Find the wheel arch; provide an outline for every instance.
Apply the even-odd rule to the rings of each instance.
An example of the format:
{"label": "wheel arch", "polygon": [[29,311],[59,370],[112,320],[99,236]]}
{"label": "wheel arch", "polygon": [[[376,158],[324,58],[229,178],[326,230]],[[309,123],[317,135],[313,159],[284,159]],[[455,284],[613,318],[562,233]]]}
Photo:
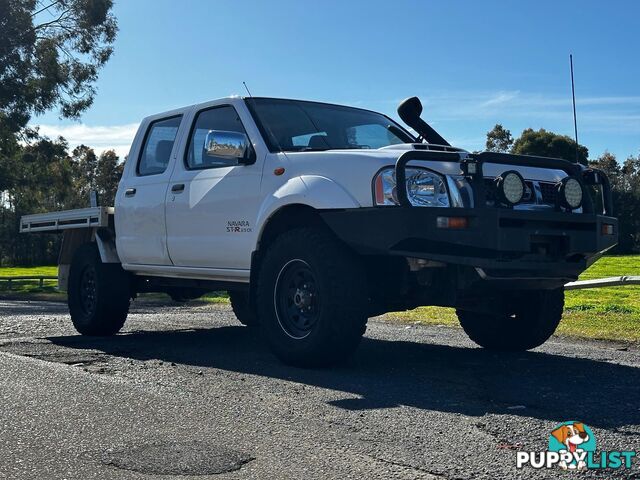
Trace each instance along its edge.
{"label": "wheel arch", "polygon": [[80,246],[89,243],[95,243],[103,263],[110,263],[119,264],[121,263],[116,250],[115,237],[112,231],[108,229],[84,228],[80,229],[69,229],[64,231],[61,247],[58,258],[58,288],[63,291],[67,290],[68,286],[70,265],[77,250]]}
{"label": "wheel arch", "polygon": [[333,233],[332,229],[325,223],[320,214],[320,210],[358,208],[362,205],[341,185],[329,178],[321,175],[300,175],[289,179],[266,198],[260,209],[256,223],[259,229],[254,249],[251,256],[250,281],[250,302],[255,300],[255,288],[262,254],[271,242],[281,233],[294,228],[314,226],[327,229]]}
{"label": "wheel arch", "polygon": [[294,228],[309,226],[320,226],[328,228],[327,224],[322,219],[317,209],[307,204],[301,203],[295,203],[282,206],[276,210],[267,218],[262,227],[258,236],[255,250],[258,251],[262,250],[281,233]]}
{"label": "wheel arch", "polygon": [[255,288],[259,274],[261,258],[268,247],[280,234],[293,229],[303,227],[318,227],[331,231],[320,215],[317,209],[307,204],[301,203],[293,203],[282,206],[274,211],[266,220],[263,225],[258,236],[255,249],[252,253],[251,258],[250,281],[249,293],[251,302],[255,302]]}
{"label": "wheel arch", "polygon": [[323,225],[329,228],[317,212],[321,210],[338,209],[349,209],[362,207],[357,200],[342,186],[333,180],[321,175],[301,175],[289,179],[267,198],[261,207],[256,224],[259,228],[259,233],[256,239],[255,251],[259,251],[266,244],[265,240],[273,239],[270,235],[274,228],[284,225],[300,226]]}

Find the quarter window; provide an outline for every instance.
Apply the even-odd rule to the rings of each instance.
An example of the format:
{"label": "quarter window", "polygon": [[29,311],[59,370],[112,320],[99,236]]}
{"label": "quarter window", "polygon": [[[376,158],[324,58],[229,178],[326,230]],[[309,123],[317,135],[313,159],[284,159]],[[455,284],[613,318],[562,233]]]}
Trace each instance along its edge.
{"label": "quarter window", "polygon": [[143,149],[139,159],[137,171],[138,175],[143,176],[160,174],[164,173],[168,165],[182,116],[177,116],[171,118],[155,121],[151,123],[147,132]]}
{"label": "quarter window", "polygon": [[237,165],[237,160],[207,155],[204,155],[204,145],[207,134],[212,130],[217,130],[235,132],[247,134],[236,111],[232,106],[221,106],[199,112],[196,118],[192,132],[189,141],[189,147],[187,153],[186,164],[189,169],[197,169],[221,167],[233,166]]}

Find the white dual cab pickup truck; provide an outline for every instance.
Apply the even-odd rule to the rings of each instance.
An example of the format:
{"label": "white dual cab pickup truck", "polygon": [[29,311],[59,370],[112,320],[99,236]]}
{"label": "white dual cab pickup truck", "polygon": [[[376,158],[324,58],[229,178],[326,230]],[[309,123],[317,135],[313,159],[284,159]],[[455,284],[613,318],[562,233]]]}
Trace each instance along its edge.
{"label": "white dual cab pickup truck", "polygon": [[617,221],[612,215],[609,181],[602,172],[560,159],[490,153],[473,154],[451,146],[421,118],[422,106],[416,97],[405,100],[397,110],[410,131],[384,115],[366,110],[315,102],[268,98],[232,97],[174,110],[144,119],[134,139],[113,206],[26,216],[21,220],[21,232],[64,231],[60,262],[60,287],[67,290],[72,322],[82,335],[113,335],[123,327],[131,299],[141,292],[166,292],[179,301],[195,298],[209,291],[228,290],[233,309],[241,324],[261,328],[274,353],[286,363],[309,366],[334,364],[353,352],[365,330],[368,316],[426,305],[455,307],[462,326],[474,342],[491,349],[520,350],[535,348],[552,335],[562,317],[564,287],[617,242]]}

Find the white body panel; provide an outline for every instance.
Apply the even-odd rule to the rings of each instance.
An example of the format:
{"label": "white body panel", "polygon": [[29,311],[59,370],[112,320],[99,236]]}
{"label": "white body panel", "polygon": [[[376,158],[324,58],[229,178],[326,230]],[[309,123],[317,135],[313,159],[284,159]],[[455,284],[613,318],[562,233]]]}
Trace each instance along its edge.
{"label": "white body panel", "polygon": [[[168,166],[162,174],[142,176],[136,174],[138,161],[147,128],[152,121],[179,114],[184,114],[184,110],[178,110],[147,118],[141,124],[130,150],[129,157],[117,192],[115,205],[117,213],[115,221],[116,231],[116,244],[122,264],[132,263],[154,265],[171,265],[166,242],[166,230],[165,201],[167,190],[177,154],[177,148],[181,136],[187,127],[184,121],[180,127]],[[135,195],[127,196],[128,189],[135,189]]]}
{"label": "white body panel", "polygon": [[[320,176],[329,179],[355,200],[357,205],[347,202],[343,196],[339,196],[329,199],[329,204],[324,208],[353,208],[354,206],[373,207],[372,179],[381,168],[394,166],[399,156],[409,150],[413,149],[411,145],[399,145],[394,148],[389,147],[376,150],[335,150],[323,152],[305,152],[287,153],[293,170],[292,175]],[[552,182],[556,182],[567,176],[564,171],[514,165],[510,166],[487,163],[483,165],[485,176],[495,177],[508,170],[516,170],[526,179]],[[425,167],[446,175],[460,175],[460,167],[458,163],[433,161],[412,161],[407,166],[416,166]]]}
{"label": "white body panel", "polygon": [[[381,168],[393,166],[402,154],[415,148],[410,144],[395,145],[378,149],[316,151],[275,153],[269,151],[243,99],[227,98],[151,116],[143,120],[134,140],[117,194],[115,208],[116,252],[124,268],[138,274],[180,278],[209,279],[239,282],[248,282],[252,252],[257,248],[261,232],[274,213],[287,205],[300,204],[319,209],[349,209],[373,206],[372,179]],[[184,160],[193,121],[200,110],[223,105],[231,105],[236,109],[257,156],[254,164],[192,170],[186,168]],[[165,119],[179,114],[182,118],[168,166],[162,174],[143,176],[137,175],[137,164],[148,127],[155,120]],[[556,182],[567,175],[562,171],[528,167],[484,164],[484,175],[494,177],[507,170],[517,170],[525,179],[552,182]],[[408,166],[423,166],[445,175],[460,175],[459,163],[431,161],[411,161]],[[65,215],[78,216],[67,212],[22,218],[24,231],[35,231],[37,222],[54,219]],[[107,226],[105,210],[93,211],[84,216],[100,213],[96,226]],[[184,184],[184,191],[175,194],[170,188],[176,184]],[[135,189],[135,195],[126,195],[130,189]],[[284,167],[284,173],[274,171]]]}
{"label": "white body panel", "polygon": [[136,196],[126,198],[124,189],[118,191],[116,202],[116,208],[118,212],[116,216],[117,244],[121,259],[125,263],[131,262],[154,265],[171,265],[167,250],[164,200],[166,193],[169,177],[166,173],[157,177],[150,177],[132,178],[125,183],[125,188],[136,188]]}
{"label": "white body panel", "polygon": [[255,243],[254,231],[260,199],[260,186],[262,161],[260,164],[191,171],[179,171],[172,177],[171,184],[180,183],[185,185],[184,193],[174,194],[168,188],[166,209],[167,227],[167,244],[173,265],[187,267],[228,268],[248,269],[250,265],[250,254]]}
{"label": "white body panel", "polygon": [[267,150],[243,102],[237,98],[203,104],[193,108],[188,117],[188,124],[192,122],[198,111],[214,106],[231,105],[236,109],[258,158],[254,164],[193,170],[188,170],[183,159],[189,140],[188,135],[184,135],[180,143],[176,164],[169,185],[185,184],[184,191],[176,194],[167,188],[166,208],[167,246],[172,263],[178,267],[214,268],[248,270],[257,235],[256,221],[263,194],[261,190],[262,171]]}

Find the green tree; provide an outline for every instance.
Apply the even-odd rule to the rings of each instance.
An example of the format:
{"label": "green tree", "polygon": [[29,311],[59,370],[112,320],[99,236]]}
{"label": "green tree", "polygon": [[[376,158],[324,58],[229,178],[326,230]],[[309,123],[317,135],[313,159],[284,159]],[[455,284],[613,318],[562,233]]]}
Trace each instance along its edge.
{"label": "green tree", "polygon": [[82,206],[84,207],[88,206],[89,198],[89,192],[92,190],[97,190],[97,184],[98,158],[93,149],[84,145],[80,145],[72,150],[71,158],[74,169],[75,177],[74,181],[77,197],[78,207]]}
{"label": "green tree", "polygon": [[76,194],[73,207],[77,208],[86,207],[89,201],[89,195],[92,190],[98,193],[101,205],[113,205],[118,185],[122,172],[124,164],[119,162],[119,158],[113,150],[104,151],[98,157],[93,149],[81,144],[72,151],[71,158],[75,177],[73,181]]}
{"label": "green tree", "polygon": [[506,129],[500,124],[496,124],[493,129],[486,134],[486,151],[505,153],[512,147],[514,140],[510,131],[511,130]]}
{"label": "green tree", "polygon": [[[576,142],[568,136],[560,135],[543,129],[535,130],[530,128],[524,130],[521,135],[513,144],[512,153],[518,154],[560,158],[575,162],[576,160]],[[577,153],[578,162],[586,165],[588,161],[588,148],[582,145],[578,145]]]}
{"label": "green tree", "polygon": [[101,205],[114,205],[116,192],[124,167],[124,163],[119,163],[119,158],[113,150],[109,150],[102,153],[99,158],[96,173],[96,186],[100,199]]}
{"label": "green tree", "polygon": [[619,224],[619,244],[616,248],[617,252],[621,253],[640,252],[640,157],[629,157],[621,166],[613,154],[606,152],[604,154],[588,164],[604,171],[611,182],[614,213],[618,218]]}
{"label": "green tree", "polygon": [[621,167],[614,155],[607,151],[605,151],[602,155],[595,160],[589,162],[590,166],[592,166],[602,170],[606,173],[613,187],[617,187],[620,183]]}
{"label": "green tree", "polygon": [[92,150],[77,152],[76,159],[69,156],[67,143],[61,138],[53,141],[39,138],[37,131],[26,126],[33,115],[57,108],[64,118],[76,118],[92,104],[96,91],[94,85],[100,70],[110,58],[117,29],[116,21],[112,14],[112,0],[0,0],[0,263],[54,263],[60,236],[44,235],[17,235],[19,218],[23,214],[87,206],[86,192],[99,181],[94,176],[109,177],[97,167],[99,162]]}
{"label": "green tree", "polygon": [[44,264],[54,262],[59,240],[58,236],[44,235],[35,236],[29,235],[18,235],[19,220],[22,215],[67,208],[75,197],[73,166],[67,153],[68,144],[62,139],[55,140],[41,139],[23,147],[7,160],[11,171],[11,187],[4,192],[0,215],[0,260],[5,259],[11,263],[30,264]]}
{"label": "green tree", "polygon": [[619,218],[620,223],[621,251],[631,251],[640,252],[640,154],[636,157],[628,157],[622,166],[621,171],[621,175],[619,183],[621,191],[624,192],[623,199],[616,214]]}
{"label": "green tree", "polygon": [[116,21],[111,12],[112,0],[0,0],[0,137],[6,138],[9,134],[19,132],[25,127],[31,116],[58,107],[62,117],[76,118],[93,103],[95,92],[94,84],[100,69],[110,58],[117,29]]}
{"label": "green tree", "polygon": [[15,157],[20,148],[20,147],[15,136],[10,134],[3,136],[0,130],[0,192],[4,191],[10,188],[13,183],[15,175],[12,167],[12,163],[11,159]]}

